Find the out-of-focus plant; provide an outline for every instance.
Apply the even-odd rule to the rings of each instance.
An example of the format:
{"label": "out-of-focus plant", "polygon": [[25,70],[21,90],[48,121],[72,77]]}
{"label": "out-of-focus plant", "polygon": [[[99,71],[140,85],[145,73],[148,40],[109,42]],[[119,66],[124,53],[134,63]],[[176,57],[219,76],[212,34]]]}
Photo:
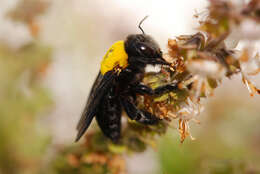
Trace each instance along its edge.
{"label": "out-of-focus plant", "polygon": [[[48,66],[51,60],[51,56],[52,52],[51,48],[38,41],[31,41],[24,44],[19,48],[14,49],[0,42],[0,174],[15,174],[19,173],[24,174],[39,173],[42,169],[45,160],[43,157],[47,152],[50,141],[50,137],[47,130],[43,126],[39,125],[39,120],[41,120],[41,116],[52,103],[48,90],[42,85],[41,81],[45,75]],[[13,11],[15,14],[17,11]]]}
{"label": "out-of-focus plant", "polygon": [[17,50],[13,50],[3,45],[0,46],[0,98],[0,137],[1,141],[0,146],[0,172],[5,173],[20,173],[28,171],[29,173],[34,170],[38,170],[37,168],[42,161],[42,156],[46,150],[50,138],[45,130],[36,125],[39,114],[43,112],[51,103],[51,100],[48,91],[40,84],[40,80],[44,74],[47,66],[50,60],[51,49],[39,43],[30,43]]}
{"label": "out-of-focus plant", "polygon": [[32,36],[36,37],[38,34],[40,29],[37,23],[37,17],[42,14],[46,11],[49,4],[50,3],[46,0],[20,0],[15,8],[9,12],[7,16],[11,18],[11,19],[15,21],[19,21],[24,23],[27,24]]}

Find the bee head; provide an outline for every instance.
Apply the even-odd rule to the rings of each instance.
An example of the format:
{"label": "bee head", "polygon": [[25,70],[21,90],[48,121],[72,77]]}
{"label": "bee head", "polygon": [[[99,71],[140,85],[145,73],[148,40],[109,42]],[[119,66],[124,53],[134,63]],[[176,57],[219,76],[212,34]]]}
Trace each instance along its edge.
{"label": "bee head", "polygon": [[125,50],[128,55],[128,61],[131,65],[131,63],[136,63],[138,62],[146,64],[158,64],[156,60],[164,61],[164,59],[162,57],[162,53],[159,46],[155,40],[150,36],[145,34],[134,34],[128,36],[125,42]]}
{"label": "bee head", "polygon": [[145,20],[149,16],[145,16],[140,22],[138,26],[139,28],[142,32],[142,34],[135,34],[129,35],[124,43],[126,53],[128,54],[128,63],[131,64],[143,65],[150,64],[154,65],[157,64],[169,64],[162,57],[162,53],[159,46],[155,40],[150,36],[146,34],[145,33],[141,26],[141,25]]}

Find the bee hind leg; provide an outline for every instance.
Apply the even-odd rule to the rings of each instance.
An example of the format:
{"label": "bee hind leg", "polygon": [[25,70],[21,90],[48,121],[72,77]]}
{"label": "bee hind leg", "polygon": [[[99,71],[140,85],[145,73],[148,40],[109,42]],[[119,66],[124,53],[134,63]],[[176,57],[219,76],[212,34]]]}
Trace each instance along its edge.
{"label": "bee hind leg", "polygon": [[129,96],[125,96],[121,98],[121,102],[123,107],[124,107],[125,111],[129,117],[130,119],[135,120],[143,124],[148,124],[152,125],[153,124],[157,124],[159,120],[158,118],[149,112],[146,112],[148,111],[138,109],[136,105],[135,106],[135,101],[133,97]]}

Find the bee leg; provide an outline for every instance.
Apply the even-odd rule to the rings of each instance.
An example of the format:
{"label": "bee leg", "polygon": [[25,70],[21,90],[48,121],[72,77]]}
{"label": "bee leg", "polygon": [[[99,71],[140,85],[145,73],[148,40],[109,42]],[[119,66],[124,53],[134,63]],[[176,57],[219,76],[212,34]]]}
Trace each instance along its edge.
{"label": "bee leg", "polygon": [[135,92],[138,94],[145,95],[143,94],[152,95],[161,95],[178,89],[178,87],[177,83],[174,83],[161,86],[154,89],[154,90],[147,86],[140,83],[141,84],[136,85],[133,89],[134,89],[134,93]]}
{"label": "bee leg", "polygon": [[130,119],[135,120],[141,123],[146,124],[154,124],[158,123],[159,119],[155,116],[148,112],[147,111],[138,109],[136,105],[135,104],[134,98],[130,96],[125,96],[121,98],[121,102],[123,107],[124,107],[125,111],[129,117]]}
{"label": "bee leg", "polygon": [[161,57],[150,59],[152,58],[138,57],[131,57],[131,61],[129,58],[129,62],[135,63],[137,62],[145,65],[149,64],[154,65],[166,65],[170,66],[172,65]]}
{"label": "bee leg", "polygon": [[158,87],[154,89],[154,95],[160,95],[173,91],[178,89],[178,84],[176,83],[171,83],[173,84],[169,84]]}
{"label": "bee leg", "polygon": [[119,99],[114,96],[113,97],[113,93],[109,93],[103,98],[103,102],[98,109],[98,111],[96,115],[96,119],[98,124],[105,136],[106,136],[110,139],[115,143],[117,143],[120,137],[121,127],[121,117],[122,109],[120,104],[118,100]]}
{"label": "bee leg", "polygon": [[141,83],[138,84],[132,87],[134,93],[144,95],[145,94],[150,95],[154,95],[154,93],[153,89],[148,86],[145,85]]}

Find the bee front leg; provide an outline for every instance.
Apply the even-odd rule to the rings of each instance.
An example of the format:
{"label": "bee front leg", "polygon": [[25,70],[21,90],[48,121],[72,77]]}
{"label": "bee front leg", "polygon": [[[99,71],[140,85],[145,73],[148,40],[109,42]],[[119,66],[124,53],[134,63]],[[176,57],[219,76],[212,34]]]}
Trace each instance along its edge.
{"label": "bee front leg", "polygon": [[148,112],[147,111],[138,109],[136,105],[135,106],[135,101],[133,97],[129,96],[123,96],[122,98],[121,96],[121,101],[123,108],[124,106],[125,111],[129,117],[130,119],[135,120],[141,123],[146,124],[154,124],[158,123],[159,119],[155,116]]}
{"label": "bee front leg", "polygon": [[178,84],[176,83],[171,83],[173,84],[169,84],[158,87],[154,89],[154,95],[160,95],[173,91],[178,89]]}
{"label": "bee front leg", "polygon": [[154,90],[150,88],[151,87],[145,85],[141,83],[140,83],[134,87],[133,88],[134,92],[138,94],[145,95],[143,94],[152,95],[161,95],[178,89],[178,84],[176,83],[169,84],[158,87],[154,89]]}
{"label": "bee front leg", "polygon": [[154,90],[148,86],[145,85],[141,83],[138,84],[133,86],[132,89],[134,93],[143,95],[145,94],[150,95],[154,95]]}

